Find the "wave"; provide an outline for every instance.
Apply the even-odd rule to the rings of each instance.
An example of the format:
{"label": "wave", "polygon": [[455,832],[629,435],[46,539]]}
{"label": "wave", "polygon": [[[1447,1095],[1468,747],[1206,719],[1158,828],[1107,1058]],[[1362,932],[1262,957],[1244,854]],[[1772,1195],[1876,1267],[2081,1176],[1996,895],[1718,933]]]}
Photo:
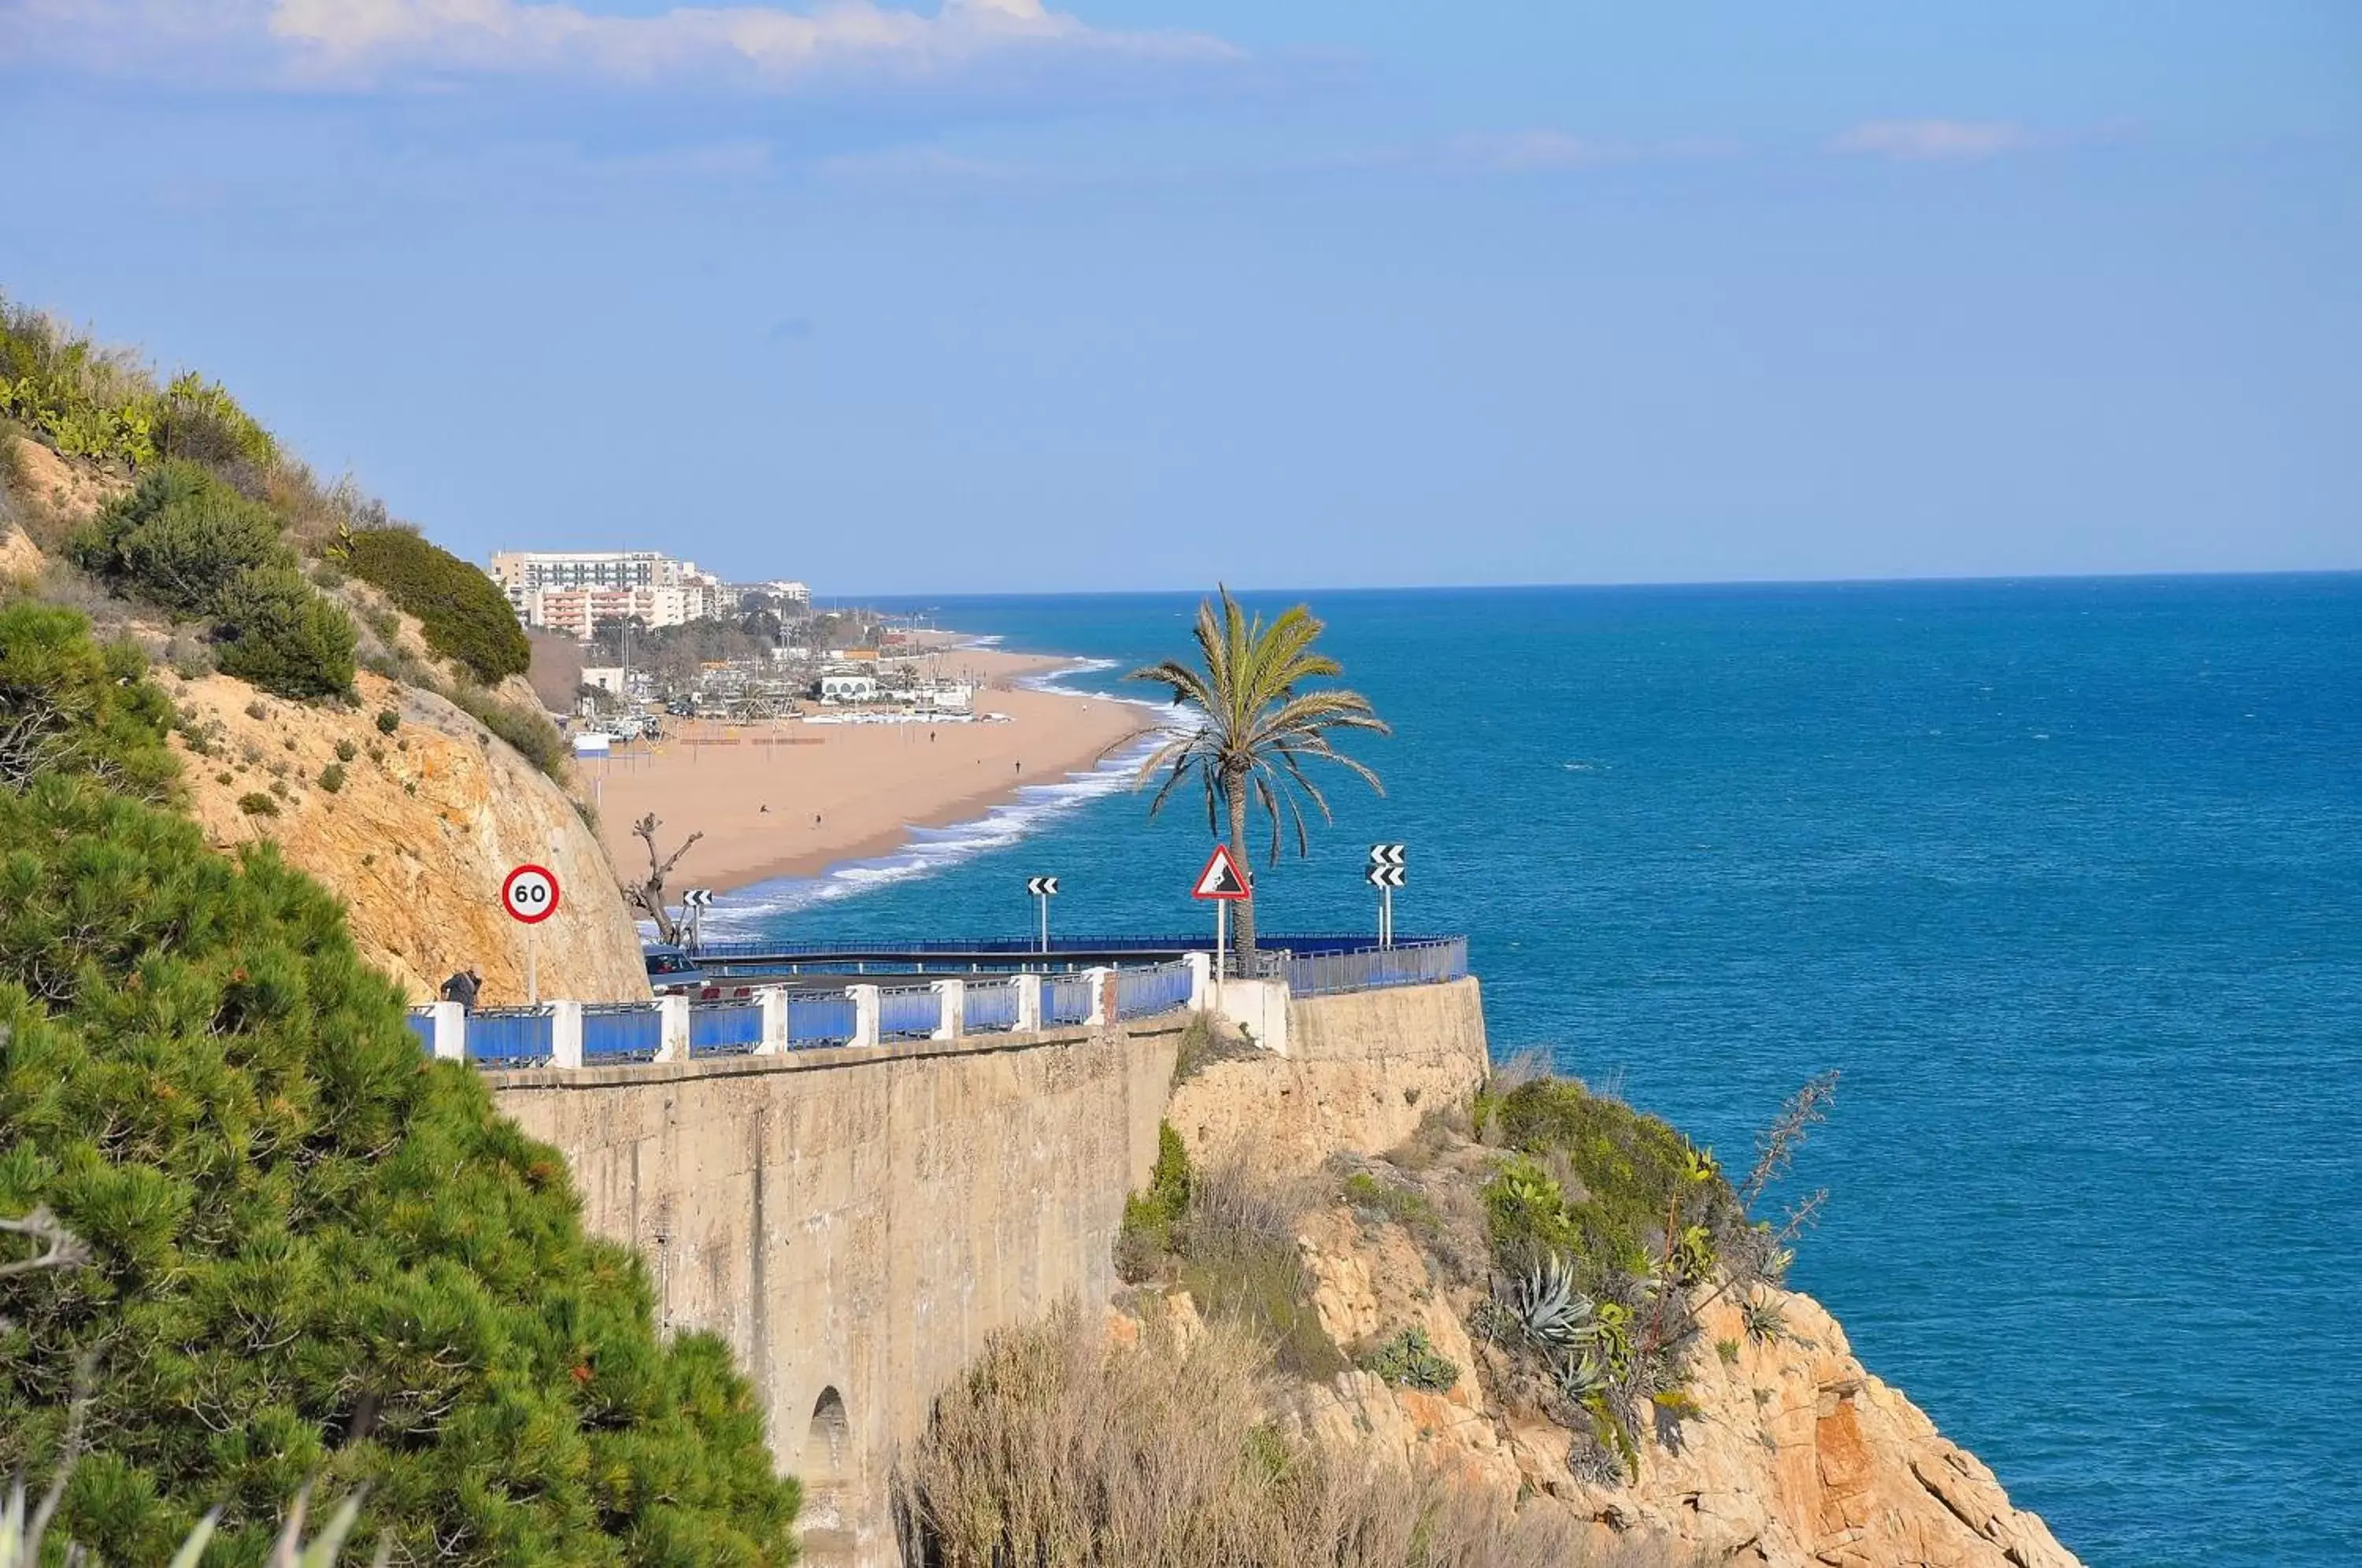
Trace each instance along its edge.
{"label": "wave", "polygon": [[704,916],[704,934],[711,939],[760,935],[778,917],[937,872],[987,853],[1013,845],[1095,800],[1129,790],[1140,763],[1163,738],[1153,731],[1087,771],[1068,773],[1060,782],[1021,786],[1013,800],[996,806],[979,819],[941,826],[907,826],[908,843],[889,855],[837,864],[817,877],[776,879],[723,896]]}

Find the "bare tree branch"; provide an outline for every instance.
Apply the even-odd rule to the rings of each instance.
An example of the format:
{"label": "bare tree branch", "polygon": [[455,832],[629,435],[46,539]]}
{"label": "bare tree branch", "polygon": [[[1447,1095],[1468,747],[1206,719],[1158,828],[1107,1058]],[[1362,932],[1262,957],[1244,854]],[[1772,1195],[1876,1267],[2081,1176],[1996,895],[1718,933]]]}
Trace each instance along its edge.
{"label": "bare tree branch", "polygon": [[669,856],[663,855],[655,838],[661,821],[651,812],[634,824],[633,832],[647,847],[650,872],[640,884],[625,884],[622,889],[628,904],[648,916],[657,926],[659,939],[668,944],[679,942],[681,925],[667,906],[664,894],[666,879],[692,845],[702,837],[701,831],[691,833]]}

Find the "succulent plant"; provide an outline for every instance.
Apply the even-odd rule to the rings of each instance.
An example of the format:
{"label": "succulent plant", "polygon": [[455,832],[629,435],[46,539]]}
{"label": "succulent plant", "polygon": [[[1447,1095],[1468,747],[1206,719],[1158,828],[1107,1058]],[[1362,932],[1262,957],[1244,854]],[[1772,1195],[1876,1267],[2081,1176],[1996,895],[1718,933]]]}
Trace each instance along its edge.
{"label": "succulent plant", "polygon": [[1536,1342],[1553,1350],[1573,1351],[1586,1343],[1595,1331],[1595,1307],[1592,1299],[1576,1288],[1571,1264],[1554,1253],[1531,1269],[1526,1277],[1513,1285],[1509,1305],[1525,1333]]}
{"label": "succulent plant", "polygon": [[1741,1320],[1749,1338],[1763,1343],[1771,1343],[1786,1337],[1787,1331],[1783,1308],[1774,1299],[1750,1297],[1740,1304]]}

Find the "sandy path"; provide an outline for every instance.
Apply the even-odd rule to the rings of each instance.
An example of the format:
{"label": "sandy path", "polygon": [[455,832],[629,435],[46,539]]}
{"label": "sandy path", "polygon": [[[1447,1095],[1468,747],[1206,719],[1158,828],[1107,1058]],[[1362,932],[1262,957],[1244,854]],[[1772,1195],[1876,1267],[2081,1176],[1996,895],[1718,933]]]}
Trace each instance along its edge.
{"label": "sandy path", "polygon": [[609,855],[626,879],[645,873],[647,854],[630,829],[651,810],[662,820],[658,839],[668,850],[693,830],[704,834],[668,879],[668,889],[706,885],[723,891],[778,878],[817,875],[833,864],[888,854],[908,842],[910,826],[939,826],[981,817],[1023,785],[1054,782],[1091,767],[1148,727],[1149,712],[1132,703],[1017,689],[1015,679],[1063,668],[1070,660],[961,649],[941,656],[943,674],[981,677],[977,711],[1009,713],[1007,723],[824,725],[790,723],[774,726],[681,723],[663,743],[623,749],[608,761],[583,761],[582,776],[593,786]]}

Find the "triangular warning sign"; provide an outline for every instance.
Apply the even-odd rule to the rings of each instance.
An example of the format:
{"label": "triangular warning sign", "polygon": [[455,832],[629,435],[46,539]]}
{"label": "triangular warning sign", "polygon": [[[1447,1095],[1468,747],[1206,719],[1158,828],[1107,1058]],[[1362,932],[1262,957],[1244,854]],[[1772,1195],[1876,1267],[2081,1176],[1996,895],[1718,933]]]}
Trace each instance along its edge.
{"label": "triangular warning sign", "polygon": [[1191,896],[1197,900],[1245,900],[1251,897],[1246,878],[1226,845],[1218,844],[1193,886]]}

